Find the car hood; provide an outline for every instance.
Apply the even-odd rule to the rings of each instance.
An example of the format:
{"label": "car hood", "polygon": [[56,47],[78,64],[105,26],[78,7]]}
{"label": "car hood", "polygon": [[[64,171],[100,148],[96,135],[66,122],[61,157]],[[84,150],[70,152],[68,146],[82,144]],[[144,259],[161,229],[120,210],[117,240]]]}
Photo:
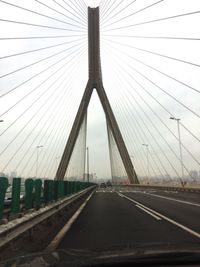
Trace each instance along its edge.
{"label": "car hood", "polygon": [[189,249],[185,249],[181,243],[180,246],[174,245],[174,248],[169,244],[165,244],[159,243],[161,244],[135,245],[129,244],[125,246],[117,245],[118,246],[107,247],[103,249],[84,250],[70,249],[61,249],[49,252],[47,251],[25,255],[20,256],[7,260],[0,262],[0,267],[18,266],[19,267],[38,266],[36,267],[51,266],[68,266],[72,267],[79,266],[99,266],[102,264],[118,264],[126,262],[131,262],[136,264],[143,263],[148,263],[148,264],[157,262],[166,263],[175,262],[175,261],[185,263],[190,262],[200,262],[200,249],[197,249],[197,245],[191,244]]}

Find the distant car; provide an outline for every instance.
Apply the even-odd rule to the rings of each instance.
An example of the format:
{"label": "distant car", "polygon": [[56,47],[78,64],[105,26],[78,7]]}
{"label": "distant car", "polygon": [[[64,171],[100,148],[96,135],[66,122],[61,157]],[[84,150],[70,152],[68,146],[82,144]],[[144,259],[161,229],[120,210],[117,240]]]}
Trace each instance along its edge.
{"label": "distant car", "polygon": [[[12,186],[9,186],[6,193],[4,201],[4,206],[10,206],[12,201]],[[20,201],[23,201],[25,196],[25,189],[24,185],[21,185],[20,196]]]}
{"label": "distant car", "polygon": [[109,181],[108,180],[106,184],[107,186],[108,187],[112,187],[112,183]]}
{"label": "distant car", "polygon": [[106,188],[106,183],[101,183],[100,186],[100,188]]}
{"label": "distant car", "polygon": [[12,197],[12,187],[10,187],[12,186],[8,187],[5,197],[4,201],[4,205],[6,206],[10,206],[11,205]]}

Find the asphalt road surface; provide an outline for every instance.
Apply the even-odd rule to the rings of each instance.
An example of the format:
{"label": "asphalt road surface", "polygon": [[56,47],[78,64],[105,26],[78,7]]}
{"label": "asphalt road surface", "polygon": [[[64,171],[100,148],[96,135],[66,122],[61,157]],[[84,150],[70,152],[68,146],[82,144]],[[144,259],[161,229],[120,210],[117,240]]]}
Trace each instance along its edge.
{"label": "asphalt road surface", "polygon": [[95,192],[77,219],[61,241],[59,247],[64,249],[71,248],[81,250],[85,249],[92,250],[108,250],[113,248],[141,246],[166,245],[170,247],[179,247],[188,248],[193,247],[200,248],[200,203],[199,194],[191,193],[149,190],[127,190],[122,188],[117,191],[100,189]]}

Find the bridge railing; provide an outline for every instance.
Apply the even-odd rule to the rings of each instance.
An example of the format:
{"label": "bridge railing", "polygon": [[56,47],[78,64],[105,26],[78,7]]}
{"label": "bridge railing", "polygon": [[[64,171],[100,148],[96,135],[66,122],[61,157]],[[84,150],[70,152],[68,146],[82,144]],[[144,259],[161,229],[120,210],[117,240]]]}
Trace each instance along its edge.
{"label": "bridge railing", "polygon": [[[72,194],[74,194],[85,189],[94,185],[93,183],[77,181],[64,181],[50,180],[34,179],[36,180],[30,178],[25,180],[23,184],[21,178],[13,178],[12,184],[10,186],[8,179],[5,177],[0,177],[0,219],[5,222],[12,219],[22,215],[24,212],[32,210],[39,210],[40,208],[52,203],[56,202]],[[2,220],[4,218],[5,220]]]}

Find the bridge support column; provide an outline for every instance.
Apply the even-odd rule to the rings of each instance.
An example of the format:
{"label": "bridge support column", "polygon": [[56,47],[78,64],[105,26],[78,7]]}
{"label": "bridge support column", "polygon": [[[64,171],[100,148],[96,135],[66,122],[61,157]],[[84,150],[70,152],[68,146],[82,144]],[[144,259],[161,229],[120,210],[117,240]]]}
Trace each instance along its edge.
{"label": "bridge support column", "polygon": [[89,65],[89,79],[86,87],[78,110],[66,145],[57,171],[55,179],[59,180],[63,180],[75,145],[76,140],[79,134],[80,128],[87,113],[87,109],[90,101],[93,90],[96,89],[98,95],[104,110],[106,118],[107,123],[112,133],[118,149],[128,177],[131,184],[139,182],[127,149],[113,112],[104,88],[103,85],[100,56],[100,41],[99,18],[99,7],[96,8],[88,8],[88,43]]}

